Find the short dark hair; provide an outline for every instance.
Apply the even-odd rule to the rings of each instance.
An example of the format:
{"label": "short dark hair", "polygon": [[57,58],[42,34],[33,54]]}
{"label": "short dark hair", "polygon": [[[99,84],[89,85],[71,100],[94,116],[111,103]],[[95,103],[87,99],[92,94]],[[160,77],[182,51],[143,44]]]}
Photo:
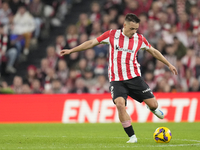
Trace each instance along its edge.
{"label": "short dark hair", "polygon": [[125,18],[125,21],[131,22],[140,23],[140,19],[134,14],[130,13],[128,13]]}

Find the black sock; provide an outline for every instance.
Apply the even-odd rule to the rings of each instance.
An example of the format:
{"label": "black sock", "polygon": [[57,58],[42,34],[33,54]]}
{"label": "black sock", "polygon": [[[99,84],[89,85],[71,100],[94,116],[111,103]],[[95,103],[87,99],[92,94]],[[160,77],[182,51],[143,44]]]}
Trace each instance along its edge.
{"label": "black sock", "polygon": [[126,128],[124,128],[125,131],[129,137],[130,137],[135,134],[133,129],[132,125]]}

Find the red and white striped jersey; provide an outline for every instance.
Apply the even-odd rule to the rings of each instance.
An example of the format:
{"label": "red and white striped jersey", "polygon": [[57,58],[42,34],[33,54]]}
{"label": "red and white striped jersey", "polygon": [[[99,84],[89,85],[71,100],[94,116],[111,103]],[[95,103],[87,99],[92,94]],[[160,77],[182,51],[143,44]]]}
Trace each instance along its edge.
{"label": "red and white striped jersey", "polygon": [[136,56],[138,51],[141,49],[149,49],[151,46],[143,35],[137,33],[136,32],[132,38],[125,36],[121,30],[109,30],[102,34],[101,36],[97,37],[98,42],[104,44],[109,44],[109,63],[108,72],[109,80],[112,81],[121,81],[131,79],[138,76],[141,76],[140,65],[137,60]]}

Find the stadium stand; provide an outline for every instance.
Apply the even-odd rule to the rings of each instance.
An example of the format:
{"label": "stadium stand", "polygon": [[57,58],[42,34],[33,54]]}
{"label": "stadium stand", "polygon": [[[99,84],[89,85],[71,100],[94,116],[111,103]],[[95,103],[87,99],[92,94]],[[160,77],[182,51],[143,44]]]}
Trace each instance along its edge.
{"label": "stadium stand", "polygon": [[[107,65],[108,45],[99,45],[86,51],[78,53],[74,53],[65,57],[59,57],[60,50],[64,48],[71,48],[89,39],[97,37],[107,30],[112,29],[122,28],[124,17],[127,13],[135,13],[141,20],[140,27],[138,32],[144,35],[151,45],[158,49],[171,63],[177,67],[179,74],[178,76],[173,76],[162,62],[157,61],[148,53],[144,51],[139,51],[138,56],[138,62],[140,62],[142,75],[153,91],[158,92],[175,92],[200,91],[200,12],[198,8],[200,7],[200,0],[193,1],[191,0],[179,0],[175,1],[171,0],[105,0],[98,1],[90,0],[78,0],[74,1],[68,0],[34,0],[30,1],[10,0],[3,2],[0,9],[1,25],[4,28],[5,32],[10,30],[13,32],[7,32],[10,37],[10,41],[15,45],[13,51],[16,56],[14,65],[9,68],[9,53],[1,57],[1,88],[8,88],[11,93],[86,93],[109,93],[109,84],[107,76]],[[19,24],[19,19],[15,19],[21,8],[25,13],[29,13],[29,18],[27,24],[32,24],[32,30],[18,33],[19,29],[14,28]],[[7,38],[2,36],[2,41]]]}

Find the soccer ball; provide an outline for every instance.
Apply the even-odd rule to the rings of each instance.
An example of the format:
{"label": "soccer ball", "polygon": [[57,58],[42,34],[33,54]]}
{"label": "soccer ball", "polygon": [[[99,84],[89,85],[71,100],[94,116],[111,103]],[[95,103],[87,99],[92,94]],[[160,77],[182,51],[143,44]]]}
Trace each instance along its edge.
{"label": "soccer ball", "polygon": [[160,127],[156,129],[153,135],[153,137],[155,141],[155,142],[160,143],[169,143],[172,137],[171,131],[166,127]]}

